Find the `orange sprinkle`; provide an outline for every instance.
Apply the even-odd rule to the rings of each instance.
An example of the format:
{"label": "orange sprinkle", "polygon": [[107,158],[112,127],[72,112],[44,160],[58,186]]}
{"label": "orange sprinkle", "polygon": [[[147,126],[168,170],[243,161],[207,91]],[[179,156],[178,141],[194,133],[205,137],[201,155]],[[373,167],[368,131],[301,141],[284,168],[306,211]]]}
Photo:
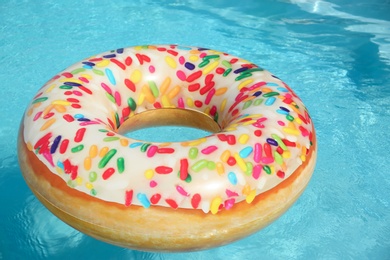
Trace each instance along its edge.
{"label": "orange sprinkle", "polygon": [[170,91],[169,90],[168,96],[171,100],[172,99],[178,95],[181,89],[181,87],[177,85]]}
{"label": "orange sprinkle", "polygon": [[99,155],[100,157],[104,157],[109,150],[109,148],[108,147],[104,147],[100,150]]}
{"label": "orange sprinkle", "polygon": [[40,131],[43,131],[50,127],[56,120],[55,118],[51,118],[45,122],[40,129]]}
{"label": "orange sprinkle", "polygon": [[229,150],[225,150],[220,157],[221,161],[226,163],[231,155],[230,151]]}
{"label": "orange sprinkle", "polygon": [[120,139],[120,144],[123,146],[128,146],[129,142],[127,139]]}
{"label": "orange sprinkle", "polygon": [[84,161],[84,169],[86,170],[90,170],[91,168],[91,163],[92,165],[91,160],[92,162],[91,156],[90,158],[89,156],[85,158]]}
{"label": "orange sprinkle", "polygon": [[61,113],[65,113],[66,111],[66,107],[62,105],[54,105],[54,109],[58,112]]}
{"label": "orange sprinkle", "polygon": [[168,89],[171,82],[171,78],[169,77],[167,77],[163,82],[160,87],[160,91],[161,95],[164,95],[167,90]]}
{"label": "orange sprinkle", "polygon": [[146,100],[150,103],[151,103],[151,104],[155,102],[155,96],[154,98],[153,94],[150,89],[147,85],[145,85],[142,87],[142,91],[145,96]]}
{"label": "orange sprinkle", "polygon": [[223,164],[221,162],[217,162],[216,164],[216,168],[219,175],[222,175],[225,171]]}
{"label": "orange sprinkle", "polygon": [[224,87],[217,89],[215,93],[215,96],[219,96],[225,93],[227,93],[225,92],[229,89],[227,87]]}

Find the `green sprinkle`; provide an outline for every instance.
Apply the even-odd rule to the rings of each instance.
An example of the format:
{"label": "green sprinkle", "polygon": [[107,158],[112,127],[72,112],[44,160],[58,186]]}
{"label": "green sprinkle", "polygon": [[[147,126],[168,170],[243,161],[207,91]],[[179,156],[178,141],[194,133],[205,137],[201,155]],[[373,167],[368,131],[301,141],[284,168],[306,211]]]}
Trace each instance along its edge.
{"label": "green sprinkle", "polygon": [[123,157],[119,157],[117,160],[117,165],[118,171],[119,173],[123,173],[125,168],[125,164],[124,164],[125,162]]}
{"label": "green sprinkle", "polygon": [[275,160],[277,164],[282,165],[283,163],[283,158],[276,150],[274,153]]}
{"label": "green sprinkle", "polygon": [[253,102],[252,100],[249,100],[245,102],[243,108],[244,109],[245,109],[251,106]]}
{"label": "green sprinkle", "polygon": [[104,168],[114,155],[115,155],[117,151],[116,149],[113,149],[109,150],[106,154],[100,161],[98,165],[99,170],[100,169]]}
{"label": "green sprinkle", "polygon": [[209,65],[210,60],[207,59],[203,61],[197,66],[200,68],[201,68],[207,65],[208,63]]}
{"label": "green sprinkle", "polygon": [[202,159],[198,161],[190,168],[194,171],[197,172],[198,172],[204,168],[208,166],[208,161],[206,159]]}
{"label": "green sprinkle", "polygon": [[270,97],[279,95],[279,92],[269,92],[267,93],[266,93],[262,96],[266,97]]}
{"label": "green sprinkle", "polygon": [[222,63],[222,65],[228,68],[231,68],[232,66],[230,62],[226,60],[223,60]]}
{"label": "green sprinkle", "polygon": [[216,169],[216,163],[212,161],[208,161],[207,163],[207,167],[209,170],[213,170]]}
{"label": "green sprinkle", "polygon": [[153,95],[153,96],[157,98],[159,95],[159,91],[157,87],[155,82],[153,81],[148,81],[149,87]]}
{"label": "green sprinkle", "polygon": [[271,174],[271,170],[269,166],[268,165],[264,165],[263,168],[263,169],[267,174]]}
{"label": "green sprinkle", "polygon": [[98,176],[96,172],[94,171],[93,171],[89,173],[89,181],[92,182],[96,181]]}
{"label": "green sprinkle", "polygon": [[148,148],[151,144],[149,143],[146,143],[142,144],[142,145],[140,149],[142,152],[146,152]]}
{"label": "green sprinkle", "polygon": [[294,121],[294,117],[290,115],[286,115],[286,119],[291,122]]}
{"label": "green sprinkle", "polygon": [[251,176],[253,171],[253,164],[250,162],[246,162],[246,167],[247,169],[245,173],[246,175]]}
{"label": "green sprinkle", "polygon": [[100,129],[97,131],[105,133],[109,131],[105,129]]}
{"label": "green sprinkle", "polygon": [[261,104],[264,100],[265,99],[260,98],[258,99],[256,99],[253,104],[255,106],[257,106]]}
{"label": "green sprinkle", "polygon": [[259,67],[258,68],[254,68],[246,70],[245,73],[249,73],[259,71],[264,71],[264,69]]}
{"label": "green sprinkle", "polygon": [[219,114],[217,113],[215,113],[214,117],[214,121],[218,123]]}
{"label": "green sprinkle", "polygon": [[223,74],[223,77],[225,77],[229,75],[232,70],[232,68],[228,68]]}
{"label": "green sprinkle", "polygon": [[58,88],[63,89],[67,89],[65,90],[69,89],[72,89],[74,87],[66,85],[62,85]]}
{"label": "green sprinkle", "polygon": [[242,73],[237,77],[236,77],[235,81],[238,81],[245,78],[250,77],[253,75],[250,73],[244,72]]}
{"label": "green sprinkle", "polygon": [[110,94],[106,92],[105,93],[106,96],[111,102],[116,103],[115,98]]}
{"label": "green sprinkle", "polygon": [[74,188],[76,186],[74,182],[72,180],[68,180],[67,183],[68,186],[72,188]]}
{"label": "green sprinkle", "polygon": [[97,191],[95,189],[91,189],[90,194],[94,196],[98,195],[97,194]]}
{"label": "green sprinkle", "polygon": [[127,102],[129,106],[132,111],[136,111],[135,110],[137,106],[137,105],[133,98],[130,97],[127,101]]}
{"label": "green sprinkle", "polygon": [[103,141],[108,142],[119,140],[120,138],[116,136],[108,136],[110,137],[105,137],[103,140]]}
{"label": "green sprinkle", "polygon": [[198,148],[194,147],[191,147],[189,151],[189,158],[191,159],[195,159],[197,157],[198,153]]}
{"label": "green sprinkle", "polygon": [[[188,183],[190,183],[192,180],[192,178],[190,174],[187,174],[187,177],[184,181]],[[180,179],[180,171],[178,171],[178,176]]]}
{"label": "green sprinkle", "polygon": [[281,148],[285,151],[287,150],[287,146],[285,145],[279,136],[275,134],[271,134],[272,138],[275,139],[275,140]]}
{"label": "green sprinkle", "polygon": [[208,55],[204,57],[203,56],[203,60],[208,60],[213,59],[220,58],[220,55]]}
{"label": "green sprinkle", "polygon": [[38,98],[32,102],[33,104],[42,102],[47,100],[49,98],[47,97],[42,97]]}
{"label": "green sprinkle", "polygon": [[83,72],[87,69],[81,68],[77,68],[79,69],[76,69],[72,71],[71,70],[71,74],[75,75],[76,74],[81,73],[79,72]]}
{"label": "green sprinkle", "polygon": [[94,69],[92,69],[93,72],[98,75],[103,76],[104,76],[104,72],[100,70]]}
{"label": "green sprinkle", "polygon": [[119,128],[120,126],[120,122],[118,113],[116,111],[115,115],[116,127]]}
{"label": "green sprinkle", "polygon": [[72,148],[71,151],[73,153],[79,152],[83,150],[84,149],[84,145],[80,144],[82,145],[79,145],[75,147]]}

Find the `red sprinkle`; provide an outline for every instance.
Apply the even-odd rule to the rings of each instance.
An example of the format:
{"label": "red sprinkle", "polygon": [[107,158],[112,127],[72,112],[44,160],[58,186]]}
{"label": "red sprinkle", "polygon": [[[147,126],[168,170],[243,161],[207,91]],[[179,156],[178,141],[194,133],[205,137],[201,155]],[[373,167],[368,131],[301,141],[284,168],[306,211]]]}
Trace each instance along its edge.
{"label": "red sprinkle", "polygon": [[69,142],[69,140],[68,139],[64,139],[61,143],[60,148],[60,150],[59,150],[61,154],[64,154],[66,152]]}
{"label": "red sprinkle", "polygon": [[267,157],[272,158],[273,156],[272,157],[272,152],[270,144],[266,143],[264,145],[264,151],[266,156],[264,157]]}
{"label": "red sprinkle", "polygon": [[110,58],[110,61],[117,65],[119,67],[123,70],[127,69],[126,68],[126,66],[121,62],[116,59],[112,58],[111,60]]}
{"label": "red sprinkle", "polygon": [[231,166],[234,166],[236,163],[236,159],[234,157],[230,156],[227,161],[227,164]]}
{"label": "red sprinkle", "polygon": [[125,60],[125,64],[128,66],[130,66],[132,63],[132,58],[128,56]]}
{"label": "red sprinkle", "polygon": [[202,71],[200,70],[198,71],[193,73],[188,76],[186,80],[187,82],[191,82],[201,77],[202,75]]}
{"label": "red sprinkle", "polygon": [[236,139],[234,135],[227,135],[227,141],[229,145],[232,145],[236,144]]}
{"label": "red sprinkle", "polygon": [[126,190],[125,197],[125,206],[130,206],[132,202],[133,194],[133,190],[128,190],[127,192]]}
{"label": "red sprinkle", "polygon": [[168,174],[172,172],[174,170],[170,167],[166,166],[159,166],[155,168],[156,173],[161,174]]}
{"label": "red sprinkle", "polygon": [[133,92],[137,91],[136,90],[136,87],[134,83],[130,80],[129,79],[125,79],[125,80],[124,82],[127,87]]}
{"label": "red sprinkle", "polygon": [[185,158],[180,160],[180,178],[181,180],[185,180],[188,176],[188,160]]}
{"label": "red sprinkle", "polygon": [[103,180],[107,180],[109,178],[114,174],[115,170],[115,169],[111,167],[109,168],[108,168],[104,171],[102,176]]}
{"label": "red sprinkle", "polygon": [[64,162],[63,160],[64,172],[67,174],[71,173],[72,169],[72,166],[69,160],[70,159],[66,159]]}
{"label": "red sprinkle", "polygon": [[175,209],[179,208],[178,207],[178,204],[172,199],[167,199],[165,200],[169,206]]}
{"label": "red sprinkle", "polygon": [[199,83],[196,83],[192,84],[188,86],[188,90],[191,92],[195,92],[196,91],[200,88],[200,84]]}
{"label": "red sprinkle", "polygon": [[198,108],[202,107],[203,103],[199,100],[196,100],[194,103],[196,107],[200,107]]}
{"label": "red sprinkle", "polygon": [[201,200],[201,198],[200,194],[196,193],[197,194],[194,194],[191,200],[191,204],[194,209],[197,209]]}
{"label": "red sprinkle", "polygon": [[67,114],[63,115],[63,118],[68,122],[73,122],[74,120],[74,119],[70,114]]}
{"label": "red sprinkle", "polygon": [[75,135],[74,141],[77,143],[82,141],[85,133],[86,132],[86,128],[81,128],[79,129],[78,129]]}
{"label": "red sprinkle", "polygon": [[78,174],[78,166],[74,165],[71,167],[71,169],[70,176],[71,180],[75,180]]}
{"label": "red sprinkle", "polygon": [[153,204],[157,204],[161,198],[161,195],[158,193],[154,194],[150,199],[150,202]]}
{"label": "red sprinkle", "polygon": [[174,153],[175,150],[172,148],[159,148],[157,151],[157,153],[168,154]]}
{"label": "red sprinkle", "polygon": [[281,178],[284,178],[285,176],[285,172],[281,171],[282,170],[279,170],[276,175]]}
{"label": "red sprinkle", "polygon": [[92,94],[92,91],[89,89],[83,86],[79,86],[78,88],[82,90],[86,93],[88,94]]}
{"label": "red sprinkle", "polygon": [[260,137],[262,135],[262,131],[261,130],[257,130],[253,133],[258,137]]}

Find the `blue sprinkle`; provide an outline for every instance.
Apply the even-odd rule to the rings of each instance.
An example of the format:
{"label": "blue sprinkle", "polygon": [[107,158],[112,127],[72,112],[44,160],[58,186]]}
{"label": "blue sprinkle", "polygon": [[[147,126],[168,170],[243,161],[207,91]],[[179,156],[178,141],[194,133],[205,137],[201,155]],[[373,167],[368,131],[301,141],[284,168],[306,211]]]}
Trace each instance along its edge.
{"label": "blue sprinkle", "polygon": [[272,82],[266,82],[268,83],[265,85],[270,86],[278,87],[279,85],[276,83]]}
{"label": "blue sprinkle", "polygon": [[252,153],[253,149],[251,146],[250,146],[243,148],[239,153],[240,157],[244,159],[245,158],[246,158]]}
{"label": "blue sprinkle", "polygon": [[262,91],[258,91],[254,93],[254,94],[252,95],[257,97],[261,95],[262,93]]}
{"label": "blue sprinkle", "polygon": [[116,54],[107,54],[109,55],[104,55],[103,58],[112,58],[116,57]]}
{"label": "blue sprinkle", "polygon": [[84,62],[81,63],[83,64],[91,67],[95,66],[95,63],[91,62],[84,61]]}
{"label": "blue sprinkle", "polygon": [[280,106],[280,110],[281,109],[287,112],[290,112],[290,110],[282,106]]}
{"label": "blue sprinkle", "polygon": [[60,135],[58,136],[57,136],[54,140],[52,145],[50,149],[50,153],[52,154],[55,153],[56,149],[57,149],[59,144],[61,140],[61,135]]}
{"label": "blue sprinkle", "polygon": [[74,117],[75,118],[79,119],[80,118],[84,118],[84,115],[82,114],[75,114]]}
{"label": "blue sprinkle", "polygon": [[93,67],[89,65],[84,65],[83,68],[88,69],[92,69]]}
{"label": "blue sprinkle", "polygon": [[142,145],[144,143],[140,142],[136,142],[129,145],[130,148],[135,148]]}
{"label": "blue sprinkle", "polygon": [[284,115],[288,115],[289,113],[287,111],[280,109],[276,110],[277,113]]}
{"label": "blue sprinkle", "polygon": [[276,142],[275,140],[271,138],[267,138],[267,140],[266,138],[267,143],[271,144],[269,145],[278,146],[277,140]]}
{"label": "blue sprinkle", "polygon": [[288,90],[287,89],[282,87],[278,87],[277,90],[279,90],[281,92],[288,92]]}
{"label": "blue sprinkle", "polygon": [[58,167],[64,171],[64,166],[62,162],[60,161],[57,162],[57,167]]}
{"label": "blue sprinkle", "polygon": [[248,70],[248,67],[243,67],[241,68],[240,68],[234,71],[234,73],[236,73],[237,74],[245,71]]}
{"label": "blue sprinkle", "polygon": [[237,178],[235,173],[233,172],[229,172],[228,174],[228,178],[231,184],[236,185],[237,183]]}
{"label": "blue sprinkle", "polygon": [[80,118],[76,120],[82,122],[87,122],[92,121],[90,119],[86,118]]}
{"label": "blue sprinkle", "polygon": [[105,71],[108,78],[110,82],[114,85],[116,85],[116,81],[114,76],[111,70],[107,68],[106,67]]}
{"label": "blue sprinkle", "polygon": [[74,82],[64,82],[64,85],[73,86],[81,86],[81,84]]}
{"label": "blue sprinkle", "polygon": [[177,46],[177,49],[182,50],[191,50],[192,48],[184,46]]}
{"label": "blue sprinkle", "polygon": [[275,102],[276,98],[274,97],[270,97],[266,100],[265,105],[270,106]]}
{"label": "blue sprinkle", "polygon": [[150,203],[146,195],[142,193],[138,193],[137,196],[137,198],[144,208],[149,208],[151,204]]}
{"label": "blue sprinkle", "polygon": [[187,69],[192,70],[195,68],[195,65],[189,62],[187,62],[184,64]]}
{"label": "blue sprinkle", "polygon": [[124,49],[123,48],[119,48],[118,50],[117,48],[117,53],[121,54],[122,52],[123,54]]}

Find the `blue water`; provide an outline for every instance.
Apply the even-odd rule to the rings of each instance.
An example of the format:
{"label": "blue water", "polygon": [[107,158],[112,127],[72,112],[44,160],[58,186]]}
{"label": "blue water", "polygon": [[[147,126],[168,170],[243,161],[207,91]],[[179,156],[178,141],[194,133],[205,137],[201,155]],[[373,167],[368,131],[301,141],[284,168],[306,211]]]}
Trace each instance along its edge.
{"label": "blue water", "polygon": [[[0,259],[248,259],[390,259],[390,184],[389,143],[390,115],[390,0],[338,0],[222,1],[190,0],[162,1],[140,0],[128,1],[122,0],[36,1],[32,0],[18,1],[2,0],[0,6],[0,251]],[[270,226],[247,238],[229,245],[205,251],[186,253],[167,254],[147,253],[120,248],[97,241],[73,229],[60,221],[44,208],[27,187],[23,179],[17,162],[16,143],[17,132],[24,109],[39,87],[55,74],[78,60],[107,50],[146,43],[174,43],[207,47],[225,51],[248,59],[268,69],[288,83],[300,96],[308,107],[316,126],[319,148],[318,163],[311,182],[302,196],[290,210]]]}

